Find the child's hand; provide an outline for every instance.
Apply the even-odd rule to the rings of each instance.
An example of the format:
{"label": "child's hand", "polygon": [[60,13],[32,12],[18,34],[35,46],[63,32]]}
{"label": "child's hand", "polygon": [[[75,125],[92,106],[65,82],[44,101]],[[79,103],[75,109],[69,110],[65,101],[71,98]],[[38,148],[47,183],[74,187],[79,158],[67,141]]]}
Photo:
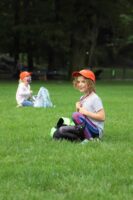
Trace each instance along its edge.
{"label": "child's hand", "polygon": [[76,110],[78,111],[79,110],[81,106],[80,102],[76,102]]}
{"label": "child's hand", "polygon": [[79,110],[80,113],[87,116],[88,115],[88,111],[83,107],[80,107]]}
{"label": "child's hand", "polygon": [[33,92],[34,91],[30,90],[30,96],[32,96]]}

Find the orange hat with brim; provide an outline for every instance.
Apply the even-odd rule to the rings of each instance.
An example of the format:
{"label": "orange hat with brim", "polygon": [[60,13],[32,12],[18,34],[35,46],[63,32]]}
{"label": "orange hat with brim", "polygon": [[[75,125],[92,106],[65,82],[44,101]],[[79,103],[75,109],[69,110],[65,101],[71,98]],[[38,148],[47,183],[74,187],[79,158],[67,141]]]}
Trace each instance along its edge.
{"label": "orange hat with brim", "polygon": [[31,76],[32,73],[30,72],[24,71],[20,73],[20,79],[22,80],[26,77]]}
{"label": "orange hat with brim", "polygon": [[85,69],[84,69],[80,71],[76,71],[72,73],[72,77],[77,77],[81,75],[86,78],[90,79],[95,82],[96,78],[95,79],[95,75],[91,70]]}

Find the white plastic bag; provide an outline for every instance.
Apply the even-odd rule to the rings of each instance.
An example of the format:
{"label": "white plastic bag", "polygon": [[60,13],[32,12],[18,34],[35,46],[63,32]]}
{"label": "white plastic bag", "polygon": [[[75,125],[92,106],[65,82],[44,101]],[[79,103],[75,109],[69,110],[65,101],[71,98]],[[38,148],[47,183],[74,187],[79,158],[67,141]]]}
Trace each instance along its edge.
{"label": "white plastic bag", "polygon": [[47,89],[43,87],[42,86],[39,90],[39,91],[35,99],[34,103],[34,107],[53,107],[52,101],[51,101],[49,93]]}

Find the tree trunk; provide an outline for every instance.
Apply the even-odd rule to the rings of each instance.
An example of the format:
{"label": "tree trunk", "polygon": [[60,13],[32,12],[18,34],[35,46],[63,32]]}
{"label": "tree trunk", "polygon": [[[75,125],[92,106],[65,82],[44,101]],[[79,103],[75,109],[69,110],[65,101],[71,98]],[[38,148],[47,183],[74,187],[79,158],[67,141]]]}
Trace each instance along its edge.
{"label": "tree trunk", "polygon": [[33,50],[31,37],[32,33],[30,33],[30,26],[31,22],[30,11],[30,6],[31,2],[26,0],[24,0],[24,17],[25,15],[24,20],[24,22],[27,27],[25,28],[27,28],[25,38],[26,43],[25,50],[26,48],[27,57],[28,61],[27,59],[28,67],[29,71],[33,71]]}
{"label": "tree trunk", "polygon": [[94,24],[94,26],[91,32],[90,44],[89,57],[89,63],[87,63],[91,66],[93,66],[95,63],[95,57],[94,59],[96,45],[97,43],[98,32],[98,28],[97,24]]}
{"label": "tree trunk", "polygon": [[20,35],[18,30],[17,30],[19,23],[20,17],[19,15],[20,11],[19,13],[20,9],[20,2],[19,0],[15,0],[14,3],[14,25],[15,29],[14,34],[14,69],[15,67],[14,71],[17,71],[14,73],[18,74],[19,72],[19,70],[17,66],[19,58],[20,48]]}
{"label": "tree trunk", "polygon": [[68,70],[68,75],[70,79],[72,72],[76,70],[81,70],[79,69],[84,68],[85,62],[85,58],[86,54],[85,47],[80,45],[82,44],[79,43],[79,42],[75,40],[74,35],[71,35],[70,51],[70,55],[68,63],[69,63]]}
{"label": "tree trunk", "polygon": [[27,56],[28,62],[27,60],[28,64],[28,69],[29,71],[33,71],[33,55],[32,50],[33,52],[31,41],[30,39],[27,39]]}

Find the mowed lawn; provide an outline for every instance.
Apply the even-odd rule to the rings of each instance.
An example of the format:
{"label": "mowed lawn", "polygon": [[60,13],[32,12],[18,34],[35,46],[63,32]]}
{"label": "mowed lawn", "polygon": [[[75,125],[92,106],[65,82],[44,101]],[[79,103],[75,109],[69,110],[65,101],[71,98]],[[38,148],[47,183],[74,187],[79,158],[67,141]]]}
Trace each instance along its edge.
{"label": "mowed lawn", "polygon": [[16,108],[15,94],[18,82],[0,82],[0,170],[0,200],[88,200],[133,200],[133,82],[105,82],[97,81],[96,88],[99,95],[103,101],[106,113],[105,133],[101,142],[90,142],[85,145],[78,143],[72,143],[65,141],[54,141],[50,136],[50,130],[56,123],[60,117],[70,117],[75,110],[75,103],[79,98],[81,94],[73,88],[72,83],[59,81],[55,82],[39,82],[33,81],[32,86],[35,95],[41,85],[45,87],[49,90],[53,102],[55,106],[54,108]]}

